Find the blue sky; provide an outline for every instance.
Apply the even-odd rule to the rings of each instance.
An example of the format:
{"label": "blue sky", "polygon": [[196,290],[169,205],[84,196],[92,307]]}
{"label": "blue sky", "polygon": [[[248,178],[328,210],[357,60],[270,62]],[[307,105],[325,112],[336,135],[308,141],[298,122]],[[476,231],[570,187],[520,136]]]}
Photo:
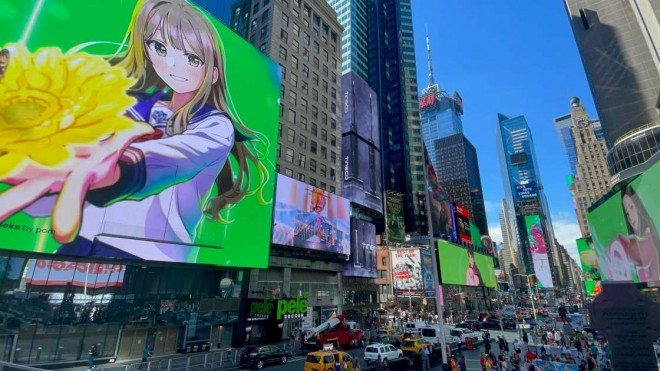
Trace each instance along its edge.
{"label": "blue sky", "polygon": [[447,92],[459,91],[463,99],[465,112],[463,117],[464,133],[477,149],[490,232],[496,241],[501,242],[499,223],[500,202],[504,195],[495,141],[496,118],[498,112],[513,116],[524,115],[531,128],[543,182],[550,206],[556,237],[577,258],[575,240],[580,234],[565,176],[571,172],[553,124],[553,118],[569,113],[569,97],[578,96],[593,119],[597,117],[593,101],[565,9],[562,1],[552,1],[426,0],[413,0],[413,14],[419,91],[428,84],[426,61],[425,24],[430,34],[435,81]]}

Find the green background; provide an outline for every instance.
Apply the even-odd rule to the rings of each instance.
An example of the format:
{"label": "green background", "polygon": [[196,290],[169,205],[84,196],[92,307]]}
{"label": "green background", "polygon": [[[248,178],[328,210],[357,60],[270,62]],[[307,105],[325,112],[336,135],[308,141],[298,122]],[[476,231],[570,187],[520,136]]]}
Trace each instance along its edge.
{"label": "green background", "polygon": [[[591,270],[591,268],[582,258],[582,252],[591,250],[591,248],[588,244],[588,238],[581,238],[576,240],[577,249],[580,257],[581,268],[583,274]],[[586,291],[588,296],[594,296],[594,291],[595,283],[593,279],[589,278],[583,278],[584,283]]]}
{"label": "green background", "polygon": [[[468,260],[467,249],[443,240],[438,240],[437,244],[440,263],[440,273],[442,280],[442,284],[466,285],[466,273],[468,265]],[[492,288],[496,287],[496,279],[493,258],[484,254],[474,253],[475,259],[475,263],[480,272],[484,282],[484,286]]]}
{"label": "green background", "polygon": [[[215,19],[209,16],[216,27],[225,48],[226,79],[231,99],[238,115],[246,126],[263,134],[270,141],[265,165],[270,175],[264,193],[267,205],[259,204],[255,196],[248,196],[223,216],[235,221],[227,225],[206,221],[197,229],[204,231],[196,236],[195,243],[222,248],[200,248],[197,254],[191,252],[188,262],[228,266],[263,268],[267,267],[272,218],[272,202],[276,177],[275,172],[280,86],[280,71],[277,65]],[[33,52],[42,47],[57,46],[65,51],[74,46],[89,42],[121,42],[126,32],[137,0],[46,0],[36,19],[35,25],[26,44],[29,50]],[[0,23],[2,27],[0,34],[0,45],[19,41],[36,4],[37,0],[0,0]],[[0,248],[13,250],[52,253],[60,246],[49,234],[31,234],[0,228]],[[50,227],[50,218],[33,218],[23,213],[19,213],[4,222],[46,229]],[[111,55],[118,49],[114,44],[98,44],[82,50],[92,54]],[[0,192],[8,187],[0,184]]]}
{"label": "green background", "polygon": [[[588,219],[596,253],[602,268],[606,263],[606,255],[607,248],[616,237],[620,234],[624,236],[629,236],[621,203],[621,191],[606,196],[606,200],[589,212]],[[656,228],[660,225],[660,191],[657,189],[660,184],[660,162],[655,164],[644,173],[633,180],[630,183],[640,199]],[[601,273],[603,280],[607,280],[605,269],[601,269]],[[633,277],[636,283],[639,279],[634,272]],[[624,188],[625,184],[621,184],[620,189]]]}

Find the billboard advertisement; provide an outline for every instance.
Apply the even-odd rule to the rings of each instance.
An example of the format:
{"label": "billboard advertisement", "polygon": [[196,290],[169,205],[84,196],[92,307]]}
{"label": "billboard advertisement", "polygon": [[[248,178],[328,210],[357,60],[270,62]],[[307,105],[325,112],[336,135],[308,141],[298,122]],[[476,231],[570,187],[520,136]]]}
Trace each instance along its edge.
{"label": "billboard advertisement", "polygon": [[0,40],[4,73],[0,83],[0,234],[4,249],[70,256],[127,259],[262,268],[267,267],[274,191],[280,87],[279,66],[208,14],[185,0],[128,0],[103,3],[100,18],[98,1],[19,1],[12,4],[14,16],[4,19]]}
{"label": "billboard advertisement", "polygon": [[448,284],[470,286],[483,286],[493,288],[497,287],[497,280],[495,272],[493,258],[484,254],[474,253],[471,249],[467,249],[443,240],[437,240],[437,244],[440,263],[440,274],[442,284]]}
{"label": "billboard advertisement", "polygon": [[629,280],[640,283],[660,281],[660,241],[657,228],[660,223],[660,194],[657,189],[660,182],[660,163],[656,162],[645,172],[626,184],[618,184],[615,192],[606,196],[602,202],[590,210],[588,217],[589,226],[592,236],[594,248],[603,280]]}
{"label": "billboard advertisement", "polygon": [[595,295],[594,290],[597,282],[602,280],[596,252],[593,245],[593,241],[589,238],[581,238],[576,240],[577,248],[580,258],[582,273],[582,278],[585,284],[587,295],[591,296]]}
{"label": "billboard advertisement", "polygon": [[385,194],[386,200],[386,234],[388,242],[396,242],[403,243],[406,237],[405,230],[405,225],[403,205],[403,195],[395,192],[388,192]]}
{"label": "billboard advertisement", "polygon": [[424,287],[424,297],[429,298],[435,298],[435,293],[433,281],[433,255],[431,251],[427,249],[420,249],[420,253],[422,272],[423,281]]}
{"label": "billboard advertisement", "polygon": [[450,202],[446,194],[441,188],[434,168],[429,159],[428,153],[425,148],[424,155],[425,165],[427,169],[427,190],[432,228],[434,236],[440,238],[442,237],[449,238],[454,235],[455,224]]}
{"label": "billboard advertisement", "polygon": [[374,224],[353,217],[350,219],[351,233],[350,243],[351,245],[351,252],[350,257],[344,266],[343,276],[361,277],[376,278],[377,274],[376,263],[376,228]]}
{"label": "billboard advertisement", "polygon": [[537,196],[537,191],[536,182],[530,181],[524,184],[516,184],[514,187],[514,197],[517,199],[524,199],[533,198]]}
{"label": "billboard advertisement", "polygon": [[377,151],[381,150],[378,120],[379,115],[377,102],[378,100],[376,93],[370,88],[368,84],[357,75],[351,72],[342,75],[342,90],[343,95],[342,100],[342,133],[347,133],[352,132],[366,142],[373,144]]}
{"label": "billboard advertisement", "polygon": [[326,252],[350,255],[350,201],[317,187],[277,174],[277,190],[273,226],[272,242],[279,245],[317,250]]}
{"label": "billboard advertisement", "polygon": [[550,265],[546,245],[546,238],[544,233],[539,215],[528,215],[524,217],[533,266],[537,282],[544,288],[552,288],[553,284]]}
{"label": "billboard advertisement", "polygon": [[379,213],[383,212],[381,160],[381,155],[379,150],[371,143],[366,142],[354,134],[345,134],[342,138],[342,195],[350,200],[350,201],[373,210]]}
{"label": "billboard advertisement", "polygon": [[470,224],[470,215],[469,210],[465,207],[456,203],[454,206],[454,212],[456,227],[458,238],[461,242],[472,243],[471,231]]}
{"label": "billboard advertisement", "polygon": [[400,249],[392,250],[391,257],[393,283],[394,294],[405,294],[409,292],[415,292],[419,295],[424,291],[425,287],[423,279],[420,249],[407,248],[409,249]]}
{"label": "billboard advertisement", "polygon": [[123,284],[126,266],[118,264],[103,264],[80,262],[48,260],[44,259],[31,259],[28,264],[28,268],[25,280],[27,284],[35,286],[64,286],[70,283],[76,287],[84,287],[94,289],[109,287],[121,287]]}

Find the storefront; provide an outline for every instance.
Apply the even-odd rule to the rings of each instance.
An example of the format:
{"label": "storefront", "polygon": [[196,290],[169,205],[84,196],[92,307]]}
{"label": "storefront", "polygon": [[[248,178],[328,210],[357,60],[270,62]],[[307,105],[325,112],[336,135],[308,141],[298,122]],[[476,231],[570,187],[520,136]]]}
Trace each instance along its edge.
{"label": "storefront", "polygon": [[219,346],[230,347],[239,322],[241,285],[243,281],[243,271],[191,265],[155,265],[115,264],[106,262],[45,259],[38,257],[0,256],[0,286],[3,290],[0,299],[0,345],[3,360],[26,364],[57,363],[85,359],[88,349],[92,344],[96,345],[100,357],[137,357],[148,344],[155,354],[200,351]]}

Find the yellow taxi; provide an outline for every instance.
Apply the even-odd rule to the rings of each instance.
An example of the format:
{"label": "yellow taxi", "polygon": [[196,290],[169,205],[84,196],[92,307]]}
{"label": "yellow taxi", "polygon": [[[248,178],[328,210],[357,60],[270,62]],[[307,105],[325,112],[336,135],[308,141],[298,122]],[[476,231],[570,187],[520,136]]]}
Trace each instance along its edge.
{"label": "yellow taxi", "polygon": [[346,365],[345,371],[353,371],[352,361],[353,360],[350,354],[342,351],[317,351],[308,353],[305,360],[304,371],[335,371],[335,363],[339,362],[343,370],[344,362]]}
{"label": "yellow taxi", "polygon": [[424,339],[420,338],[415,339],[411,338],[407,338],[403,340],[401,346],[401,350],[405,353],[403,354],[410,353],[419,353],[423,349],[432,347],[432,345]]}

